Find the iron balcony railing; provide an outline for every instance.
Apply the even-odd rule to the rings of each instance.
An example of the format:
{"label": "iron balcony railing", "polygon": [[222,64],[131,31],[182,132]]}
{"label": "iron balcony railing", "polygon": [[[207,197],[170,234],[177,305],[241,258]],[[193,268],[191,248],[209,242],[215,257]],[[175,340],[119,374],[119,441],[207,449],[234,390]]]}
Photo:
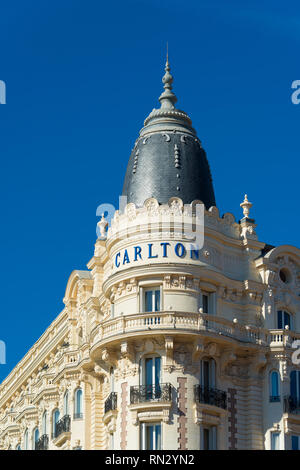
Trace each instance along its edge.
{"label": "iron balcony railing", "polygon": [[49,438],[47,434],[43,434],[35,443],[35,450],[48,450]]}
{"label": "iron balcony railing", "polygon": [[166,383],[164,384],[149,385],[135,386],[130,387],[130,403],[133,404],[141,403],[150,401],[167,402],[171,401],[171,383]]}
{"label": "iron balcony railing", "polygon": [[108,411],[116,410],[117,408],[117,393],[115,392],[111,392],[107,399],[106,398],[104,409],[105,407],[105,413],[110,412]]}
{"label": "iron balcony railing", "polygon": [[219,407],[220,408],[227,409],[227,393],[224,391],[213,388],[204,387],[198,384],[194,386],[194,390],[195,400],[196,401],[200,403],[207,404]]}
{"label": "iron balcony railing", "polygon": [[70,415],[65,415],[56,423],[54,433],[53,431],[52,438],[56,438],[63,433],[68,432],[70,431],[70,427],[71,421]]}
{"label": "iron balcony railing", "polygon": [[286,413],[299,414],[300,414],[300,399],[296,397],[290,396],[286,396],[284,399],[284,410]]}
{"label": "iron balcony railing", "polygon": [[278,402],[280,402],[280,396],[275,395],[271,395],[270,398],[270,400],[269,401],[273,403]]}

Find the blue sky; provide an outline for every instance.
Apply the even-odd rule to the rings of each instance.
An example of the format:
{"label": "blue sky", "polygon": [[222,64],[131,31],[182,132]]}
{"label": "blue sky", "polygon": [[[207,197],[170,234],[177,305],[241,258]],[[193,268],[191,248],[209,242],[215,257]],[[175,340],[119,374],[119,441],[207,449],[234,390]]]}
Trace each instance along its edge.
{"label": "blue sky", "polygon": [[103,202],[117,203],[131,149],[145,118],[158,103],[157,99],[161,92],[166,43],[169,42],[169,52],[178,106],[190,115],[210,161],[218,207],[222,213],[231,211],[237,219],[241,217],[240,203],[245,192],[254,205],[251,214],[256,220],[260,239],[273,245],[286,243],[299,246],[299,131],[300,107],[291,103],[291,82],[300,78],[300,7],[297,1],[205,1],[151,0],[102,2],[98,0],[12,0],[1,3],[0,24],[0,78],[7,84],[7,105],[0,105],[1,170],[0,177],[1,230],[0,235],[1,262],[1,309],[0,338],[7,344],[7,365],[0,365],[0,380],[4,378],[63,308],[62,300],[68,278],[73,269],[84,269],[92,256],[96,233],[96,207]]}

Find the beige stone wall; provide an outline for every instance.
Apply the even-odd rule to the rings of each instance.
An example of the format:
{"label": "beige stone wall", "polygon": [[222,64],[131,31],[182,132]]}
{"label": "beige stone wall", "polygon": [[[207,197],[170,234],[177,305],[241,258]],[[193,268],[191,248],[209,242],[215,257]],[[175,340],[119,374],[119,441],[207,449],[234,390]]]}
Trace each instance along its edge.
{"label": "beige stone wall", "polygon": [[[261,256],[264,244],[258,241],[251,221],[238,224],[230,213],[220,217],[216,207],[205,212],[205,240],[198,259],[176,256],[175,247],[178,243],[188,247],[191,241],[180,233],[177,222],[169,229],[158,223],[159,210],[169,211],[172,217],[183,209],[179,200],[173,199],[172,204],[159,207],[154,201],[146,202],[144,208],[126,207],[124,215],[116,214],[106,239],[96,241],[94,257],[88,262],[88,271],[73,271],[68,282],[64,299],[65,308],[0,386],[0,449],[25,447],[24,439],[26,428],[29,436],[29,449],[33,447],[32,436],[35,427],[42,435],[42,416],[47,411],[48,449],[140,449],[142,428],[150,423],[161,423],[163,449],[199,449],[203,447],[205,429],[210,429],[218,449],[270,449],[271,432],[280,432],[280,448],[290,448],[292,434],[300,433],[300,422],[296,414],[284,413],[284,397],[290,393],[289,373],[300,368],[291,362],[292,340],[299,338],[300,251],[293,247],[281,246]],[[161,383],[171,385],[171,399],[130,401],[131,387],[141,387],[143,383],[141,368],[145,357],[161,356]],[[216,400],[211,404],[195,400],[194,389],[201,381],[200,360],[214,359],[216,371],[214,389],[227,392],[227,406],[224,410]],[[63,430],[57,438],[52,438],[52,413],[57,408],[64,417],[64,394],[69,391],[70,430]],[[156,286],[161,291],[161,308],[159,312],[146,313],[143,301],[145,289]],[[269,373],[275,368],[280,372],[280,403],[270,403]],[[288,311],[293,319],[293,331],[277,329],[277,312],[280,308]],[[80,387],[83,393],[82,417],[74,417],[74,392]],[[112,391],[117,397],[116,409],[105,409],[105,403]],[[135,246],[140,246],[145,257],[134,260]],[[283,268],[291,275],[285,284],[279,276]],[[209,312],[203,311],[203,294],[209,297]],[[167,258],[161,250],[161,242],[170,244]],[[155,259],[146,256],[150,243]],[[110,373],[112,367],[114,371],[113,391]],[[126,249],[130,260],[123,264]]]}

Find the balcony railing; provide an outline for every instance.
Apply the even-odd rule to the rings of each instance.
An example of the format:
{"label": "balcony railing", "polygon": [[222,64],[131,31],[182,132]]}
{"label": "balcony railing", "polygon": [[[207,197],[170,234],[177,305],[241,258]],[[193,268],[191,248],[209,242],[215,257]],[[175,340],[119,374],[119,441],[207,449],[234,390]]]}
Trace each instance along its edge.
{"label": "balcony railing", "polygon": [[269,401],[273,403],[278,402],[280,402],[280,396],[271,395]]}
{"label": "balcony railing", "polygon": [[105,413],[110,412],[108,411],[116,410],[117,408],[117,393],[115,392],[111,392],[107,399],[106,398],[104,409],[105,407]]}
{"label": "balcony railing", "polygon": [[289,413],[296,414],[300,414],[300,399],[297,398],[292,396],[286,396],[284,399],[284,412]]}
{"label": "balcony railing", "polygon": [[63,433],[68,432],[70,432],[70,429],[71,419],[69,415],[66,415],[62,417],[56,424],[54,433],[52,435],[53,440]]}
{"label": "balcony railing", "polygon": [[76,420],[83,419],[83,413],[74,413],[73,418]]}
{"label": "balcony railing", "polygon": [[200,385],[195,385],[194,387],[195,401],[200,403],[212,405],[220,408],[227,409],[227,393],[224,391],[213,388],[210,388],[204,387]]}
{"label": "balcony railing", "polygon": [[165,384],[134,386],[130,387],[130,404],[134,404],[152,401],[159,402],[171,402],[171,384],[165,382]]}
{"label": "balcony railing", "polygon": [[48,450],[49,438],[47,434],[43,434],[35,443],[35,450]]}

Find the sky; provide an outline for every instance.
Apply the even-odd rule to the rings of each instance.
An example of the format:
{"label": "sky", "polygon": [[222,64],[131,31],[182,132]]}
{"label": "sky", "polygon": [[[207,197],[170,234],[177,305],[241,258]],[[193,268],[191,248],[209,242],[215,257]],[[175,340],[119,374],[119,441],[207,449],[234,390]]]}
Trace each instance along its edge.
{"label": "sky", "polygon": [[111,203],[117,208],[129,156],[144,120],[154,107],[159,107],[158,97],[161,93],[167,42],[178,107],[188,113],[207,153],[213,177],[217,205],[221,213],[232,212],[238,221],[242,216],[240,205],[246,192],[253,205],[251,216],[256,220],[259,239],[273,245],[285,244],[300,245],[299,194],[300,105],[292,104],[292,82],[300,78],[300,5],[298,1],[186,0],[133,0],[106,2],[94,0],[11,0],[0,3],[0,79],[6,83],[6,105],[0,104],[0,224],[1,285],[0,338],[6,345],[6,364],[0,364],[0,382],[7,375],[64,307],[62,302],[68,278],[74,269],[84,269],[92,256],[96,237],[96,209],[100,203]]}

